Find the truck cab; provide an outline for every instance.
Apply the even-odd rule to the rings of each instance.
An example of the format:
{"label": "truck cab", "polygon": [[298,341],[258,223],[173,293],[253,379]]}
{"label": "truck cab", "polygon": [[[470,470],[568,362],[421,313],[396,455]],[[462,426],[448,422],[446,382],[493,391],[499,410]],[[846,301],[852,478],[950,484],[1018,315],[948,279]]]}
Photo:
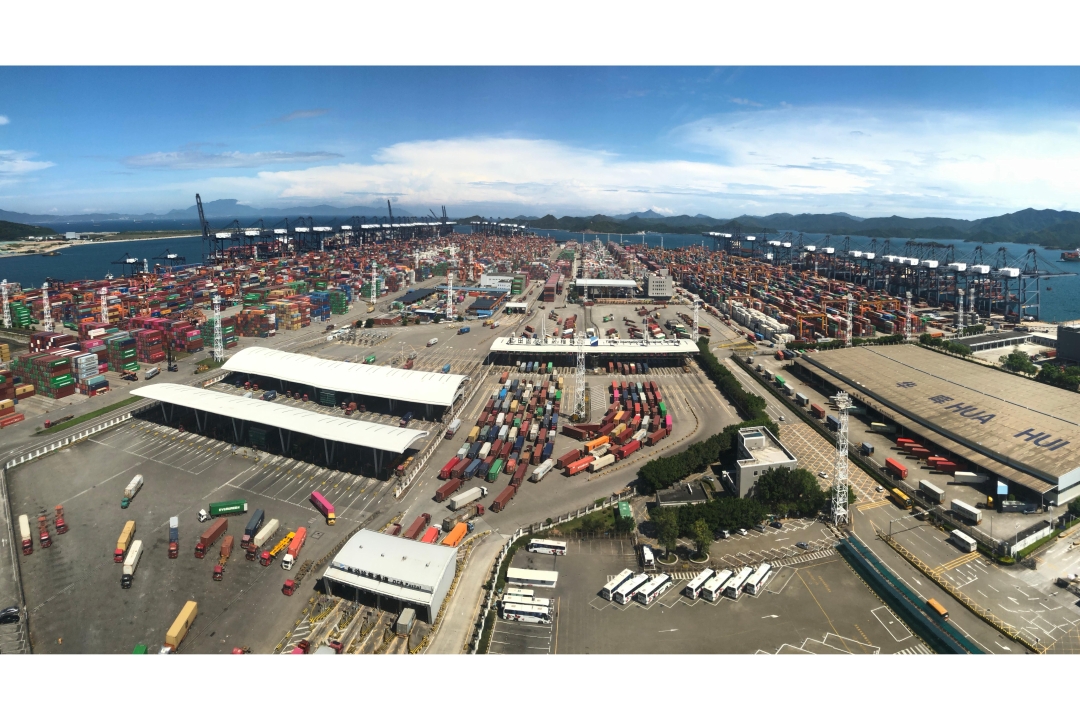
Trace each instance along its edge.
{"label": "truck cab", "polygon": [[208,522],[211,518],[211,516],[205,509],[200,509],[197,516],[200,523]]}

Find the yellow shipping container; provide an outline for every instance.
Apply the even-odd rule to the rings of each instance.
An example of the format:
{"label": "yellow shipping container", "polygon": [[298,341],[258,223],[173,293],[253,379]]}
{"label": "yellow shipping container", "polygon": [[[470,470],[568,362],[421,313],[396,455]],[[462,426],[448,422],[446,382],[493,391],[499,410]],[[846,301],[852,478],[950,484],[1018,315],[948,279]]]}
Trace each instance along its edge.
{"label": "yellow shipping container", "polygon": [[180,613],[170,627],[166,635],[165,644],[175,651],[187,633],[197,616],[198,604],[194,601],[187,601]]}

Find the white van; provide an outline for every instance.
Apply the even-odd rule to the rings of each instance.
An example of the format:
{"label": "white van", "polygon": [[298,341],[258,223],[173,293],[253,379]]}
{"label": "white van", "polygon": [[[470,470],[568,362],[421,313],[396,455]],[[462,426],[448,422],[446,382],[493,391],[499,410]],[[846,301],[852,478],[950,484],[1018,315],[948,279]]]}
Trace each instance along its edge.
{"label": "white van", "polygon": [[426,343],[427,347],[430,347],[438,343],[438,338],[432,338]]}

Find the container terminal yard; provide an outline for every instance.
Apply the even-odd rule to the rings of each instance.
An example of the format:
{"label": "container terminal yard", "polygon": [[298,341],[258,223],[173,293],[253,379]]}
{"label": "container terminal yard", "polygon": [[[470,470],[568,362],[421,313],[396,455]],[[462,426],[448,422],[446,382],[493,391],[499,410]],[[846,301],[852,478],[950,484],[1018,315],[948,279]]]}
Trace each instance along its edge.
{"label": "container terminal yard", "polygon": [[[1039,285],[1053,270],[992,255],[959,262],[940,245],[883,241],[879,254],[739,235],[706,237],[702,246],[667,250],[593,241],[556,243],[514,223],[476,222],[467,230],[443,218],[320,226],[313,220],[272,229],[203,226],[203,262],[122,262],[113,278],[50,282],[38,289],[3,282],[5,361],[0,397],[5,536],[10,540],[0,565],[1,652],[495,653],[680,652],[799,654],[1055,653],[1080,651],[1080,616],[1065,507],[1080,491],[1071,393],[990,368],[1002,346],[1037,345],[1055,362],[1059,328],[1037,322]],[[851,448],[842,464],[855,497],[848,509],[717,534],[706,563],[661,563],[651,511],[743,493],[740,468],[782,460],[812,471],[828,491],[840,466],[836,444]],[[705,371],[705,348],[747,391],[761,397],[778,434],[746,429],[742,464],[691,474],[672,490],[645,494],[636,479],[645,462],[678,453],[746,419]],[[968,342],[975,360],[952,357],[914,342],[921,335]],[[634,520],[631,532],[583,532],[589,517]]]}

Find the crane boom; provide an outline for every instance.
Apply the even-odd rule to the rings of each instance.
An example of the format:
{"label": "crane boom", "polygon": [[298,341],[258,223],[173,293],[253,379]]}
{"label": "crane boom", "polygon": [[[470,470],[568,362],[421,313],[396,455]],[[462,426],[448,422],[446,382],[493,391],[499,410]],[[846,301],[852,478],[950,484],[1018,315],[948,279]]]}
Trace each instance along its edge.
{"label": "crane boom", "polygon": [[203,241],[204,258],[205,260],[210,245],[209,226],[206,220],[200,195],[197,192],[196,197],[196,201],[200,223]]}

